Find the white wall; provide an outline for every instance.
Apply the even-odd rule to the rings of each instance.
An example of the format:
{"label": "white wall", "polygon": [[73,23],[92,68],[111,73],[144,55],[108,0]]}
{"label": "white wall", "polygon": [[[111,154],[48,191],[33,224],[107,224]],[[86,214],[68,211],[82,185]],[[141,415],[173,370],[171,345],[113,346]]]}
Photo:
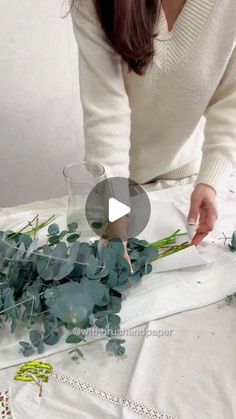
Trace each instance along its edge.
{"label": "white wall", "polygon": [[17,205],[26,202],[60,196],[66,193],[62,171],[64,165],[83,157],[82,111],[79,96],[77,55],[77,45],[73,35],[70,15],[64,19],[60,17],[65,11],[65,6],[62,13],[63,0],[0,0],[1,11],[0,16],[0,207]]}

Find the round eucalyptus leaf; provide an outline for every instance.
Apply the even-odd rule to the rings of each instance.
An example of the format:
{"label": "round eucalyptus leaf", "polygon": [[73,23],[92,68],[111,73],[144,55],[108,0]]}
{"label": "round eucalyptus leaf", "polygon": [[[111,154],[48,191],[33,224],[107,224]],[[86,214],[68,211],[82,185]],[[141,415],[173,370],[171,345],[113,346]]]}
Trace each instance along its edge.
{"label": "round eucalyptus leaf", "polygon": [[20,271],[20,264],[16,261],[11,261],[9,265],[8,278],[11,281],[19,280],[18,279]]}
{"label": "round eucalyptus leaf", "polygon": [[58,244],[57,244],[53,250],[53,254],[52,256],[56,258],[64,258],[62,259],[66,258],[67,252],[67,247],[65,243],[63,242]]}
{"label": "round eucalyptus leaf", "polygon": [[102,259],[105,266],[109,271],[112,269],[114,269],[116,261],[115,255],[113,250],[108,247],[106,248],[104,248],[102,252]]}
{"label": "round eucalyptus leaf", "polygon": [[128,239],[127,243],[127,247],[130,249],[135,249],[140,248],[140,240],[136,238],[131,238],[129,239]]}
{"label": "round eucalyptus leaf", "polygon": [[19,344],[23,347],[21,348],[26,349],[31,348],[31,346],[28,342],[22,341],[19,342]]}
{"label": "round eucalyptus leaf", "polygon": [[65,237],[67,235],[68,231],[66,230],[64,230],[60,232],[59,237],[61,239]]}
{"label": "round eucalyptus leaf", "polygon": [[236,231],[235,231],[232,236],[231,242],[231,246],[235,251],[236,249]]}
{"label": "round eucalyptus leaf", "polygon": [[91,249],[88,243],[85,243],[83,242],[79,244],[79,249],[77,261],[82,263],[87,264],[89,261],[91,254]]}
{"label": "round eucalyptus leaf", "polygon": [[38,273],[41,278],[47,281],[52,280],[54,276],[54,269],[52,265],[48,263],[48,258],[44,257],[38,257],[36,263],[36,268]]}
{"label": "round eucalyptus leaf", "polygon": [[121,346],[122,347],[117,348],[115,354],[118,356],[122,356],[125,352],[125,348]]}
{"label": "round eucalyptus leaf", "polygon": [[17,252],[15,256],[15,259],[18,260],[23,258],[26,252],[26,250],[24,242],[21,242],[18,248]]}
{"label": "round eucalyptus leaf", "polygon": [[37,331],[33,330],[32,330],[29,332],[29,336],[32,343],[35,347],[37,347],[42,339],[41,337],[41,333]]}
{"label": "round eucalyptus leaf", "polygon": [[65,284],[60,287],[60,291],[57,296],[55,300],[50,303],[50,309],[51,313],[66,323],[73,324],[86,320],[89,316],[92,311],[94,305],[93,301],[91,297],[81,292],[77,292],[75,285],[79,285],[78,286],[80,290],[79,284],[70,283],[75,287],[70,286],[69,288],[69,284]]}
{"label": "round eucalyptus leaf", "polygon": [[96,326],[103,329],[107,329],[109,326],[108,317],[106,316],[102,317],[101,317],[96,320],[95,323]]}
{"label": "round eucalyptus leaf", "polygon": [[29,257],[36,249],[37,251],[38,245],[38,240],[36,237],[31,243],[27,250],[26,257]]}
{"label": "round eucalyptus leaf", "polygon": [[32,238],[26,234],[21,234],[19,237],[19,241],[20,243],[24,243],[25,249],[27,250],[31,244],[32,242]]}
{"label": "round eucalyptus leaf", "polygon": [[46,288],[44,292],[44,296],[45,302],[47,305],[51,305],[50,304],[53,300],[55,297],[56,299],[55,294],[55,288],[53,285],[52,287]]}
{"label": "round eucalyptus leaf", "polygon": [[21,347],[21,349],[20,350],[25,357],[31,356],[34,352],[34,348],[27,342],[21,341],[19,343]]}
{"label": "round eucalyptus leaf", "polygon": [[119,329],[120,321],[120,317],[118,315],[114,314],[108,316],[109,325],[109,329],[113,330],[114,331]]}
{"label": "round eucalyptus leaf", "polygon": [[125,349],[122,345],[121,347],[121,343],[125,342],[124,340],[118,339],[111,339],[107,342],[106,347],[106,351],[115,354],[117,356],[121,356],[125,353]]}
{"label": "round eucalyptus leaf", "polygon": [[139,271],[135,272],[135,273],[128,276],[128,280],[131,285],[135,285],[136,284],[140,281],[141,277],[141,273],[142,272]]}
{"label": "round eucalyptus leaf", "polygon": [[107,352],[110,352],[115,353],[117,348],[117,346],[116,342],[112,341],[108,341],[105,347]]}
{"label": "round eucalyptus leaf", "polygon": [[101,302],[104,295],[105,286],[100,283],[100,281],[96,280],[90,281],[92,280],[83,279],[83,281],[81,281],[81,286],[82,284],[84,293],[90,296],[94,303],[94,304],[99,305]]}
{"label": "round eucalyptus leaf", "polygon": [[48,345],[55,345],[59,340],[59,334],[56,332],[51,332],[51,333],[46,335],[46,333],[43,338],[43,342]]}
{"label": "round eucalyptus leaf", "polygon": [[45,255],[51,255],[53,253],[53,249],[52,247],[48,245],[44,245],[42,249],[42,250]]}
{"label": "round eucalyptus leaf", "polygon": [[79,240],[77,239],[81,236],[79,234],[75,233],[72,234],[67,237],[67,239],[68,243],[72,243],[77,240]]}
{"label": "round eucalyptus leaf", "polygon": [[51,245],[54,245],[60,243],[60,237],[57,235],[52,235],[54,236],[50,236],[48,240]]}
{"label": "round eucalyptus leaf", "polygon": [[39,354],[43,353],[44,351],[44,344],[42,340],[41,340],[37,346],[37,350]]}
{"label": "round eucalyptus leaf", "polygon": [[50,225],[49,224],[48,230],[48,234],[51,235],[58,235],[60,230],[58,224],[54,223]]}
{"label": "round eucalyptus leaf", "polygon": [[104,267],[99,270],[93,275],[90,274],[89,278],[92,279],[98,279],[105,278],[109,273],[108,269],[105,267]]}
{"label": "round eucalyptus leaf", "polygon": [[79,343],[84,340],[83,337],[82,337],[78,335],[73,334],[69,335],[66,339],[66,343],[75,344]]}
{"label": "round eucalyptus leaf", "polygon": [[77,259],[79,251],[80,244],[76,241],[72,244],[72,245],[70,249],[70,253],[69,258],[71,263],[74,263]]}
{"label": "round eucalyptus leaf", "polygon": [[152,267],[151,263],[146,263],[145,266],[141,267],[140,271],[141,275],[145,275],[151,273],[152,269]]}
{"label": "round eucalyptus leaf", "polygon": [[158,249],[154,247],[148,247],[150,248],[145,248],[143,251],[143,256],[144,254],[147,258],[147,260],[151,262],[151,261],[155,260],[158,256]]}
{"label": "round eucalyptus leaf", "polygon": [[119,274],[117,280],[117,284],[119,285],[123,284],[127,281],[129,274],[126,269],[122,269]]}
{"label": "round eucalyptus leaf", "polygon": [[78,228],[78,224],[77,222],[73,222],[69,224],[68,225],[68,229],[69,233],[71,233],[75,232]]}
{"label": "round eucalyptus leaf", "polygon": [[88,262],[87,268],[85,270],[85,274],[89,277],[93,277],[95,275],[97,268],[97,261],[94,255],[91,255]]}
{"label": "round eucalyptus leaf", "polygon": [[115,296],[111,296],[110,305],[111,305],[111,309],[113,313],[117,313],[120,312],[121,308],[121,298]]}
{"label": "round eucalyptus leaf", "polygon": [[69,261],[67,262],[61,262],[57,264],[57,273],[54,274],[53,279],[55,281],[61,280],[69,275],[72,271],[74,267],[74,264]]}
{"label": "round eucalyptus leaf", "polygon": [[110,288],[114,288],[116,286],[117,282],[117,273],[113,270],[112,269],[109,273],[107,281],[107,285],[108,284]]}

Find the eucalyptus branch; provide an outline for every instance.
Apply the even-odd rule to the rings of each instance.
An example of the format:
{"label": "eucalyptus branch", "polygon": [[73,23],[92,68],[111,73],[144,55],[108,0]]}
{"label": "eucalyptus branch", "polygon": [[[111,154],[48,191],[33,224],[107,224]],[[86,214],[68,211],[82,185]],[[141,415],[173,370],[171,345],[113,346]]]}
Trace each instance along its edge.
{"label": "eucalyptus branch", "polygon": [[[57,343],[60,337],[59,329],[62,325],[69,331],[76,325],[81,328],[88,328],[90,324],[90,315],[94,315],[96,327],[106,328],[109,339],[109,330],[118,331],[120,326],[120,318],[118,314],[121,307],[121,301],[124,296],[123,289],[140,281],[143,275],[151,271],[151,263],[156,256],[163,257],[183,249],[189,245],[188,243],[176,244],[176,238],[186,235],[178,229],[170,235],[155,242],[145,245],[146,241],[135,238],[130,238],[127,243],[128,254],[132,254],[132,263],[136,266],[134,274],[130,272],[130,267],[124,256],[124,247],[121,240],[109,240],[109,246],[104,247],[99,240],[89,243],[78,242],[79,236],[76,232],[78,227],[77,223],[70,223],[67,229],[61,231],[57,223],[49,224],[47,237],[50,245],[39,246],[36,237],[38,231],[50,223],[54,215],[40,224],[38,214],[22,228],[19,232],[1,235],[1,255],[2,277],[1,297],[4,310],[0,310],[0,315],[6,315],[6,321],[11,320],[11,330],[13,334],[20,318],[22,326],[30,326],[38,321],[44,324],[44,332],[33,329],[29,333],[30,342],[20,342],[22,352],[24,356],[31,356],[37,348],[38,353],[42,353],[45,345],[53,345]],[[120,345],[125,340],[119,339],[110,339],[105,349],[120,357],[126,349]],[[67,343],[79,343],[82,339],[72,334],[65,339]],[[42,382],[48,380],[43,375]],[[163,249],[162,253],[157,254],[159,249]],[[29,377],[25,377],[25,381],[30,381]],[[18,311],[16,307],[20,307],[20,316]],[[17,379],[22,380],[21,373]],[[102,313],[100,307],[103,307]]]}

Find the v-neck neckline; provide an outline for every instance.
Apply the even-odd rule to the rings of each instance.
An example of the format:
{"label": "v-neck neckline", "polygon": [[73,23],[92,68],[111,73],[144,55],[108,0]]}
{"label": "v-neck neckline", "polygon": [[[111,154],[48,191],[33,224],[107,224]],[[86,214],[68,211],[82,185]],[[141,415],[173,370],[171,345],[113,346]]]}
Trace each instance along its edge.
{"label": "v-neck neckline", "polygon": [[190,48],[193,43],[206,23],[210,12],[216,0],[186,0],[186,1],[175,22],[170,31],[169,32],[166,16],[162,6],[161,5],[159,15],[155,29],[155,33],[157,33],[154,43],[155,43],[155,52],[154,60],[160,69],[165,72],[170,72],[173,66],[179,62]]}
{"label": "v-neck neckline", "polygon": [[178,24],[178,20],[183,11],[185,7],[187,7],[188,0],[186,0],[183,6],[180,10],[180,11],[177,16],[170,30],[169,28],[168,19],[167,19],[165,11],[162,5],[162,3],[160,0],[160,13],[162,16],[162,18],[165,22],[166,27],[169,34],[170,36],[176,24]]}

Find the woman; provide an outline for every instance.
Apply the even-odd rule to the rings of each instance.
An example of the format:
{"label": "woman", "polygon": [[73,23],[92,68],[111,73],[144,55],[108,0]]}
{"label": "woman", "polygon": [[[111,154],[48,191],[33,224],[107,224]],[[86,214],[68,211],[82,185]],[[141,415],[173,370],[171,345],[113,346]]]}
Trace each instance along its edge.
{"label": "woman", "polygon": [[84,113],[86,160],[96,160],[103,164],[108,175],[129,177],[142,184],[159,179],[178,179],[197,174],[191,201],[188,219],[189,224],[195,224],[199,216],[199,226],[193,239],[193,244],[198,245],[213,228],[217,217],[216,194],[222,179],[231,172],[236,160],[236,0],[161,0],[74,0],[71,10],[74,31],[79,47],[79,66],[81,97]]}

